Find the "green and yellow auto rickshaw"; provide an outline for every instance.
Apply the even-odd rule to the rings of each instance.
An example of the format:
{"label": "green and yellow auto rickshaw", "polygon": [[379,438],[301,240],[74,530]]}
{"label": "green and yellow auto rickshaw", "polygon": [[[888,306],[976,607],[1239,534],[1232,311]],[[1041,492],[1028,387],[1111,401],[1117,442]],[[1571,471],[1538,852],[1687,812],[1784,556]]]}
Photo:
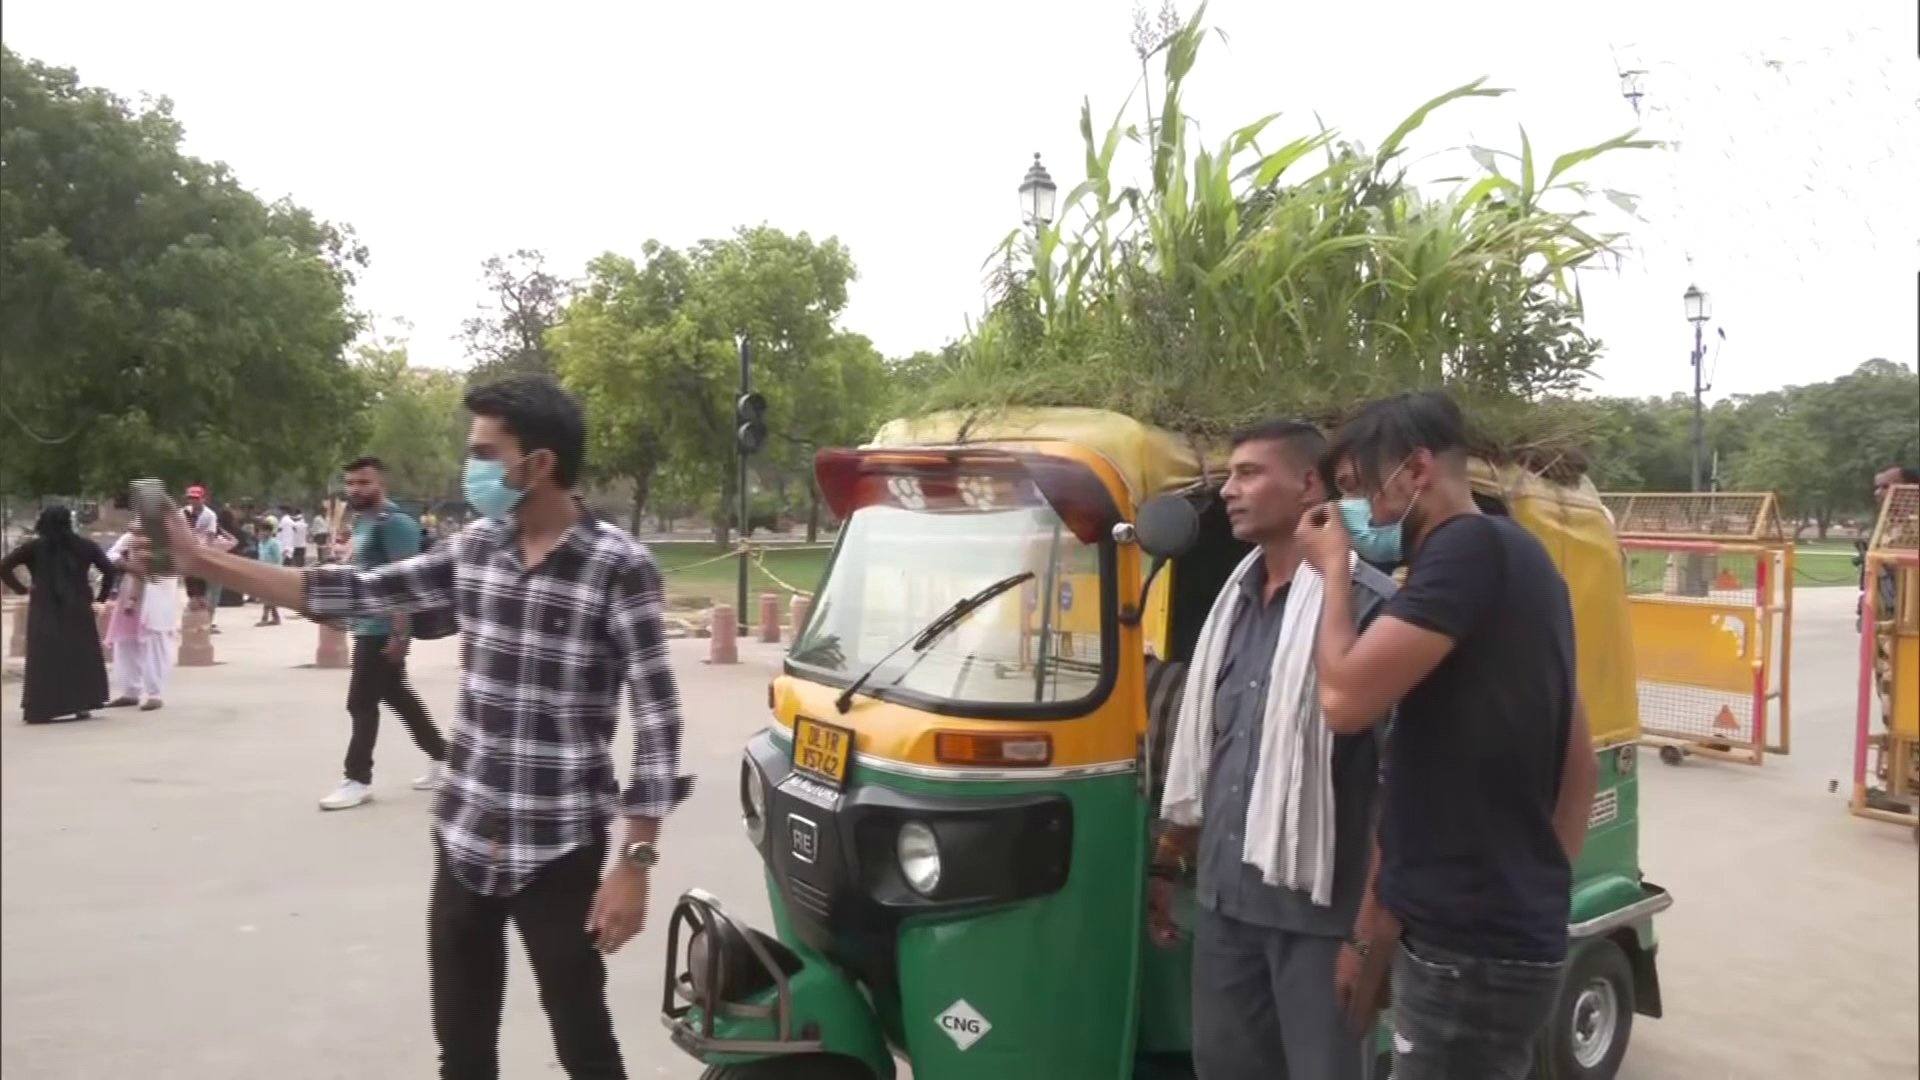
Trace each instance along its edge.
{"label": "green and yellow auto rickshaw", "polygon": [[[738,783],[746,834],[764,862],[774,924],[765,932],[742,924],[714,897],[696,889],[679,899],[668,924],[663,1016],[675,1042],[707,1065],[708,1080],[846,1080],[895,1077],[899,1059],[917,1080],[1114,1080],[1189,1075],[1189,946],[1155,947],[1146,936],[1145,891],[1159,778],[1173,709],[1156,675],[1185,661],[1222,583],[1243,554],[1215,494],[1226,454],[1107,411],[1047,408],[976,418],[947,415],[890,423],[866,448],[822,452],[815,463],[821,490],[844,526],[810,614],[770,692],[771,723],[747,744]],[[1661,1015],[1652,917],[1671,902],[1638,868],[1637,701],[1620,549],[1593,487],[1549,482],[1521,468],[1474,462],[1474,485],[1487,510],[1510,514],[1544,541],[1568,581],[1575,606],[1581,689],[1590,711],[1601,778],[1572,900],[1570,974],[1539,1054],[1545,1080],[1613,1076],[1637,1015]]]}

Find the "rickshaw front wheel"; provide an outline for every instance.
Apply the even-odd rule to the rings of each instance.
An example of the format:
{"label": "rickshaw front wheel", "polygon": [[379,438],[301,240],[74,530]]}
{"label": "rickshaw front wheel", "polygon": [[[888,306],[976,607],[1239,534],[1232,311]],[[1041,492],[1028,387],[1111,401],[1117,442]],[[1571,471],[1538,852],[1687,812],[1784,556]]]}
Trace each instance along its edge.
{"label": "rickshaw front wheel", "polygon": [[865,1064],[853,1058],[835,1054],[808,1054],[796,1056],[778,1056],[747,1063],[711,1066],[702,1073],[702,1080],[874,1080],[874,1074]]}
{"label": "rickshaw front wheel", "polygon": [[1539,1080],[1611,1080],[1619,1070],[1629,1043],[1636,1007],[1632,965],[1618,944],[1602,937],[1578,946],[1573,954],[1552,1015],[1537,1047],[1535,1073]]}

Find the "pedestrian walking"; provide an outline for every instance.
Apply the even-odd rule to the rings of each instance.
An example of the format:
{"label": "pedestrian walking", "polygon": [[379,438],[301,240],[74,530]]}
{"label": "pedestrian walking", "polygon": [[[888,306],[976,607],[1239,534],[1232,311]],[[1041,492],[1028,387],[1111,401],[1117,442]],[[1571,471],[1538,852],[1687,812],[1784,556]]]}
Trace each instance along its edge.
{"label": "pedestrian walking", "polygon": [[[324,810],[340,810],[362,805],[372,797],[372,776],[382,703],[401,718],[416,745],[431,761],[429,772],[413,781],[415,790],[432,790],[447,752],[446,742],[406,677],[406,660],[411,640],[409,615],[400,613],[355,618],[352,622],[352,668],[346,704],[352,723],[342,782],[319,803]],[[351,535],[351,565],[363,569],[372,569],[416,556],[421,550],[418,525],[388,502],[384,482],[384,465],[377,457],[363,456],[347,464],[345,471],[347,498],[356,515]]]}
{"label": "pedestrian walking", "polygon": [[[444,1080],[496,1080],[509,921],[517,925],[539,987],[561,1066],[572,1080],[615,1080],[626,1076],[607,1004],[605,955],[621,949],[643,926],[661,819],[688,794],[692,781],[678,771],[682,715],[663,630],[661,577],[647,550],[618,527],[591,517],[573,492],[585,460],[585,425],[580,405],[551,379],[533,375],[475,389],[464,400],[472,415],[463,487],[488,520],[419,555],[373,568],[331,564],[295,573],[183,543],[188,569],[321,618],[368,618],[454,606],[463,640],[458,716],[433,818],[435,865],[428,906],[428,947],[434,1025]],[[626,682],[635,723],[633,768],[625,793],[618,790],[609,750]],[[625,822],[608,866],[609,826],[616,817]],[[167,520],[184,541],[186,523]]]}
{"label": "pedestrian walking", "polygon": [[[181,580],[174,576],[141,576],[129,573],[121,578],[107,632],[107,641],[113,648],[114,699],[109,707],[138,707],[146,712],[163,708],[167,683],[177,657],[181,616]],[[109,558],[122,570],[132,569],[137,531],[123,534],[108,551]]]}
{"label": "pedestrian walking", "polygon": [[277,534],[288,566],[304,567],[307,561],[308,526],[298,508],[288,505],[283,505],[277,528]]}
{"label": "pedestrian walking", "polygon": [[1468,485],[1465,425],[1458,406],[1440,392],[1403,394],[1367,405],[1342,430],[1333,453],[1348,498],[1315,516],[1305,532],[1309,558],[1319,567],[1343,565],[1355,555],[1384,564],[1408,563],[1408,578],[1369,627],[1357,632],[1352,615],[1366,601],[1338,574],[1328,578],[1317,649],[1321,704],[1329,727],[1340,733],[1366,732],[1397,706],[1379,837],[1378,901],[1399,928],[1360,946],[1367,955],[1396,943],[1391,982],[1396,1080],[1519,1080],[1529,1074],[1534,1040],[1555,1005],[1567,953],[1572,864],[1584,841],[1598,771],[1575,679],[1575,640],[1568,588],[1541,542],[1504,514],[1481,512]]}
{"label": "pedestrian walking", "polygon": [[[284,555],[277,537],[273,521],[269,518],[255,523],[256,546],[255,553],[256,560],[268,566],[281,566],[284,562]],[[256,626],[277,626],[281,624],[279,609],[268,598],[261,598],[261,616]]]}
{"label": "pedestrian walking", "polygon": [[[1310,424],[1275,419],[1236,434],[1221,495],[1235,540],[1254,545],[1228,580],[1202,630],[1189,667],[1170,748],[1161,816],[1166,825],[1158,843],[1149,895],[1156,939],[1163,946],[1173,941],[1172,882],[1197,869],[1192,975],[1193,1059],[1197,1080],[1260,1080],[1277,1074],[1325,1080],[1362,1080],[1367,1056],[1358,1026],[1350,1022],[1335,986],[1340,955],[1355,931],[1370,864],[1380,753],[1376,733],[1333,736],[1320,716],[1314,684],[1313,648],[1325,590],[1319,570],[1303,562],[1298,530],[1303,513],[1324,501],[1331,486],[1321,467],[1328,440]],[[1353,628],[1365,628],[1395,589],[1390,577],[1353,559],[1329,569],[1348,581]]]}
{"label": "pedestrian walking", "polygon": [[[187,505],[180,510],[196,542],[209,545],[217,543],[222,534],[217,513],[207,504],[207,490],[201,485],[192,485],[186,491]],[[221,587],[203,579],[190,577],[186,581],[189,604],[198,603],[208,611],[209,632],[218,634],[217,613]]]}
{"label": "pedestrian walking", "polygon": [[[111,562],[97,544],[74,531],[70,508],[53,504],[40,512],[34,536],[0,559],[0,579],[13,593],[30,596],[27,611],[27,655],[21,702],[22,719],[29,724],[46,723],[62,717],[87,718],[108,700],[106,669],[94,611],[95,593],[89,571],[99,572],[98,594],[102,603],[110,593],[116,576]],[[31,588],[19,580],[16,572],[24,565],[31,575]]]}

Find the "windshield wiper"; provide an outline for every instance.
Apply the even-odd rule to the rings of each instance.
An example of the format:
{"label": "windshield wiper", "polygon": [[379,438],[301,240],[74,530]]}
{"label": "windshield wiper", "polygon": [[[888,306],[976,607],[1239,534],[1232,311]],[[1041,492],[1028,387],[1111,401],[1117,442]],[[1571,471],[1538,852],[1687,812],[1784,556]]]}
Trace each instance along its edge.
{"label": "windshield wiper", "polygon": [[881,667],[904,649],[911,647],[916,653],[922,653],[968,616],[994,598],[1035,577],[1033,571],[1024,571],[997,581],[958,601],[930,622],[921,630],[895,646],[851,682],[835,700],[836,709],[843,715],[849,711],[853,697]]}

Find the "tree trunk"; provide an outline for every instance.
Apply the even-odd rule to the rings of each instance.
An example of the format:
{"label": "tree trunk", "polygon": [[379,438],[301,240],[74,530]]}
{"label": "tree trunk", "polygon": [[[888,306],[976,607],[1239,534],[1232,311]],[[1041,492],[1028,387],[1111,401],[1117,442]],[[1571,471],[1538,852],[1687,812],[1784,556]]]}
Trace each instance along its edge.
{"label": "tree trunk", "polygon": [[806,542],[812,544],[818,541],[820,522],[820,494],[816,483],[809,481],[807,486],[808,492],[808,511],[806,529]]}
{"label": "tree trunk", "polygon": [[651,475],[648,471],[632,478],[632,500],[630,514],[630,532],[638,536],[642,530],[646,505],[650,497]]}
{"label": "tree trunk", "polygon": [[1826,540],[1831,523],[1831,508],[1823,507],[1817,511],[1817,535],[1820,540]]}

